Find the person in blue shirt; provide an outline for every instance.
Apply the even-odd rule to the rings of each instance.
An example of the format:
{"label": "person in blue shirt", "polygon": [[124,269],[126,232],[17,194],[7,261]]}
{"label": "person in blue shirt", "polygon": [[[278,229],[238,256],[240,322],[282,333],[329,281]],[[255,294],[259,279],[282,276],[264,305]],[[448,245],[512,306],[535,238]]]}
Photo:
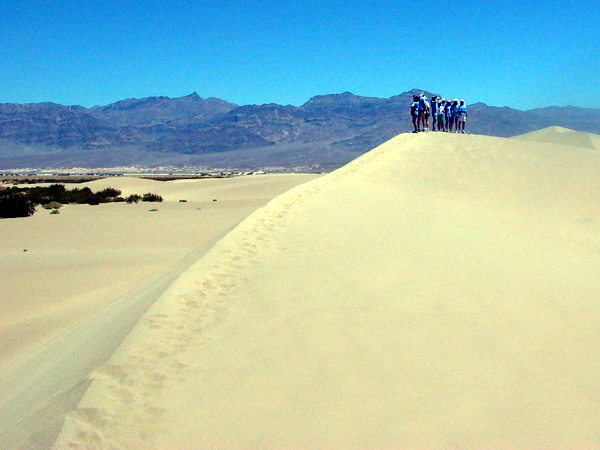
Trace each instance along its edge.
{"label": "person in blue shirt", "polygon": [[465,129],[467,114],[467,108],[464,99],[461,99],[457,109],[456,130],[460,133],[465,133]]}
{"label": "person in blue shirt", "polygon": [[414,127],[414,129],[413,133],[415,133],[419,132],[419,124],[420,114],[419,103],[420,97],[415,95],[413,98],[413,102],[411,105],[411,115],[412,123]]}
{"label": "person in blue shirt", "polygon": [[425,131],[426,118],[425,117],[428,102],[427,101],[427,97],[426,99],[425,93],[422,92],[419,97],[419,109],[418,130],[421,131]]}
{"label": "person in blue shirt", "polygon": [[431,107],[432,127],[432,131],[436,131],[436,126],[437,116],[439,108],[438,103],[437,96],[432,96]]}
{"label": "person in blue shirt", "polygon": [[452,132],[454,126],[458,127],[457,121],[458,115],[458,109],[459,105],[458,103],[458,99],[455,98],[452,103],[451,107],[450,108],[450,116],[449,131]]}
{"label": "person in blue shirt", "polygon": [[445,101],[444,115],[445,113],[445,131],[450,131],[451,111],[450,112],[451,106],[451,102],[452,101],[449,100]]}

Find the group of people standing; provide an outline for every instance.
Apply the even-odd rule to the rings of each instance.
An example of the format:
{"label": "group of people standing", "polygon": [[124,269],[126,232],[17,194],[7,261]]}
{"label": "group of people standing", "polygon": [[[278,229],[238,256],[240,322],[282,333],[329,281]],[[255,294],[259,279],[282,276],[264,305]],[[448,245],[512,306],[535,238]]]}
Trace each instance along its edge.
{"label": "group of people standing", "polygon": [[465,133],[465,129],[467,114],[467,108],[464,100],[455,99],[451,101],[443,98],[439,100],[437,96],[432,97],[430,104],[425,94],[421,93],[420,95],[415,95],[411,107],[411,116],[414,129],[413,133],[429,130],[429,121],[431,116],[432,126],[432,131],[436,131],[436,125],[438,131]]}

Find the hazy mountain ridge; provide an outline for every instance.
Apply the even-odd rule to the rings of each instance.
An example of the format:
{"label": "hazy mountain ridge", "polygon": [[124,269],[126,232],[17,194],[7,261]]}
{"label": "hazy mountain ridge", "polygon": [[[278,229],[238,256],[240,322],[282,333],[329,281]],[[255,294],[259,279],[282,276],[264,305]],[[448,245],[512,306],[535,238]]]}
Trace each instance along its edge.
{"label": "hazy mountain ridge", "polygon": [[0,138],[24,145],[38,145],[60,149],[65,149],[76,147],[107,145],[114,143],[121,143],[118,127],[94,116],[85,110],[73,109],[69,107],[52,103],[40,103],[38,104],[0,104]]}
{"label": "hazy mountain ridge", "polygon": [[151,97],[140,99],[131,98],[104,106],[96,106],[88,110],[91,115],[117,125],[124,126],[147,125],[173,122],[178,120],[195,119],[201,121],[210,121],[221,117],[238,105],[215,98],[203,99],[195,92],[187,96],[175,99],[167,97]]}
{"label": "hazy mountain ridge", "polygon": [[[328,170],[340,166],[400,133],[411,130],[409,110],[413,94],[420,92],[416,89],[389,98],[363,97],[348,92],[315,96],[300,106],[272,104],[239,106],[217,98],[202,99],[196,92],[180,98],[156,97],[124,100],[107,105],[89,108],[48,103],[18,104],[0,104],[0,168],[83,165],[92,167],[123,163],[140,165],[181,164],[254,168],[273,166],[286,167],[310,165]],[[551,107],[525,111],[476,103],[469,106],[468,130],[473,133],[504,137],[511,137],[554,125],[600,134],[600,109],[572,107]]]}

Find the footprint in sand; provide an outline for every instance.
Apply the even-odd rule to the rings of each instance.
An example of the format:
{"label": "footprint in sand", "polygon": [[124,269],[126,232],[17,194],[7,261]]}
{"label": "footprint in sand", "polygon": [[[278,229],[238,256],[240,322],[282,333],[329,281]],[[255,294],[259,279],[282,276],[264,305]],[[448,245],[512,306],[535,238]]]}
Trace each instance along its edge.
{"label": "footprint in sand", "polygon": [[115,365],[106,365],[108,366],[103,366],[95,370],[90,376],[91,379],[97,379],[110,381],[114,381],[120,384],[124,384],[129,375],[121,366]]}

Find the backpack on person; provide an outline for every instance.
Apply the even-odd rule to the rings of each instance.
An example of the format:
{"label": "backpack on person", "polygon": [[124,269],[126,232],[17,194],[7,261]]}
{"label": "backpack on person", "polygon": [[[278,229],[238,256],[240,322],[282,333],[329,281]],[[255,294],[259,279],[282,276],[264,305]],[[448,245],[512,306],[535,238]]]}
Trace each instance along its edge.
{"label": "backpack on person", "polygon": [[411,108],[411,116],[418,116],[419,114],[419,102],[416,101],[412,103]]}

